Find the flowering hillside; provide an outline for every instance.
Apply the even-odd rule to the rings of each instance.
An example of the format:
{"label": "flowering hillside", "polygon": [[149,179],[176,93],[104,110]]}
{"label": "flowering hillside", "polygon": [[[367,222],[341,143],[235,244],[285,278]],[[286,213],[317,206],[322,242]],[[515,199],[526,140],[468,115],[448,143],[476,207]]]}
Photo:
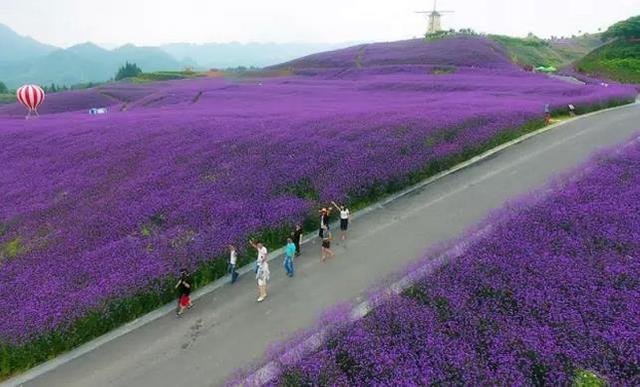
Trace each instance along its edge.
{"label": "flowering hillside", "polygon": [[405,65],[440,65],[469,67],[507,69],[516,67],[508,58],[504,49],[498,44],[490,39],[479,37],[461,37],[453,39],[445,39],[430,41],[423,39],[417,39],[386,43],[378,43],[362,45],[339,50],[315,54],[276,66],[295,69],[308,68],[332,68],[365,67],[400,64]]}
{"label": "flowering hillside", "polygon": [[[207,78],[138,85],[112,84],[84,91],[54,94],[45,101],[40,120],[24,120],[19,105],[0,108],[0,203],[0,315],[0,352],[19,353],[0,374],[29,365],[76,344],[167,301],[172,296],[165,280],[182,266],[198,271],[195,277],[197,286],[220,275],[217,258],[229,242],[244,245],[247,236],[261,234],[276,248],[278,229],[311,216],[312,210],[333,200],[359,204],[404,186],[540,125],[546,102],[559,111],[572,102],[581,112],[626,102],[635,99],[635,89],[622,86],[574,85],[519,71],[502,60],[496,48],[481,40],[461,40],[459,45],[487,53],[497,65],[492,68],[474,68],[478,56],[454,52],[422,54],[410,41],[376,46],[362,62],[381,64],[364,69],[344,68],[296,76],[235,81]],[[111,106],[108,115],[89,116],[86,110],[97,105]],[[450,65],[455,71],[443,75],[433,70],[435,66]],[[47,333],[58,330],[55,345]],[[85,331],[74,325],[82,319]]]}
{"label": "flowering hillside", "polygon": [[579,179],[556,185],[542,198],[532,196],[492,217],[490,232],[468,246],[465,253],[416,283],[406,291],[381,303],[362,319],[337,327],[320,347],[299,360],[291,355],[272,385],[539,385],[569,386],[586,375],[603,379],[614,385],[640,385],[640,335],[637,328],[640,324],[640,205],[640,143],[635,139],[624,148],[597,157],[577,174],[583,174]]}

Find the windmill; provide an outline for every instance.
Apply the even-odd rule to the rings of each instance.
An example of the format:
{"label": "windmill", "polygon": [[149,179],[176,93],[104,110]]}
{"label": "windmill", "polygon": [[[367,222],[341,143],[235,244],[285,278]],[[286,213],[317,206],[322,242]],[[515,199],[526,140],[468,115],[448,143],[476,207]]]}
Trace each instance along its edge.
{"label": "windmill", "polygon": [[420,11],[415,13],[427,14],[429,19],[429,24],[427,33],[431,34],[436,32],[442,31],[441,24],[441,18],[443,13],[453,13],[453,11],[438,11],[437,8],[437,3],[436,5],[437,0],[434,0],[433,11]]}

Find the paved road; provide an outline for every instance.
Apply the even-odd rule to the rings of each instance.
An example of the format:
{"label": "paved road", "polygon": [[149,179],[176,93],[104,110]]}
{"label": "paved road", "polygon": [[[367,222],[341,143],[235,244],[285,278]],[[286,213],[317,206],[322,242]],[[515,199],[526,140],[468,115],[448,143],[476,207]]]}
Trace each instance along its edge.
{"label": "paved road", "polygon": [[337,259],[320,264],[318,243],[305,245],[304,254],[298,262],[296,278],[286,278],[280,265],[275,262],[271,263],[272,279],[268,300],[261,304],[255,302],[255,287],[253,279],[246,276],[233,286],[227,286],[199,300],[196,307],[180,320],[171,315],[159,319],[28,383],[27,386],[203,386],[220,385],[232,371],[260,358],[270,343],[311,324],[322,310],[338,302],[362,300],[365,290],[381,278],[413,260],[432,244],[455,237],[468,227],[480,221],[491,210],[499,207],[507,200],[540,186],[554,174],[575,167],[599,148],[624,141],[640,128],[640,105],[635,105],[571,122],[512,147],[478,164],[448,176],[411,194],[367,214],[353,222],[353,231],[350,241],[336,245]]}

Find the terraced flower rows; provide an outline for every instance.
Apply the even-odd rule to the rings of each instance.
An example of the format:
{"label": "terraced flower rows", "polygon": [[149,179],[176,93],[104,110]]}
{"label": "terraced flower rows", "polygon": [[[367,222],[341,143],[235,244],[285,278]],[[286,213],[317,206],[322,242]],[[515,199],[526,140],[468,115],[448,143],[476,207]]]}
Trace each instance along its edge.
{"label": "terraced flower rows", "polygon": [[[55,94],[48,98],[40,120],[23,121],[18,106],[0,107],[0,203],[0,315],[0,347],[23,354],[4,369],[28,365],[110,328],[104,321],[122,322],[168,300],[166,279],[180,267],[201,268],[197,285],[216,277],[211,268],[205,275],[201,267],[215,263],[229,242],[243,246],[248,235],[268,234],[302,219],[314,219],[313,210],[331,200],[364,203],[540,125],[546,102],[559,109],[572,102],[581,112],[632,100],[637,92],[625,86],[573,85],[523,72],[500,57],[499,49],[483,39],[450,40],[445,56],[414,55],[433,50],[429,43],[414,41],[371,48],[362,55],[363,68],[304,69],[308,74],[281,78],[228,80],[199,79],[139,85],[114,84],[79,92]],[[85,110],[97,104],[112,106],[106,116],[89,116]],[[475,57],[491,58],[482,69],[474,61],[465,66],[471,48]],[[442,74],[434,70],[449,62],[454,72]],[[78,329],[76,322],[89,316],[94,323]],[[145,301],[126,301],[145,291]],[[28,343],[35,343],[43,352],[36,355]],[[123,301],[117,313],[107,306]],[[55,341],[47,335],[56,330]]]}
{"label": "terraced flower rows", "polygon": [[493,215],[487,224],[492,230],[468,246],[465,253],[418,281],[406,291],[383,302],[365,317],[353,323],[337,324],[322,346],[297,361],[294,356],[280,365],[282,371],[270,385],[572,385],[576,380],[623,385],[640,385],[640,334],[637,328],[640,324],[640,205],[640,143],[635,139],[624,147],[600,155],[573,175],[579,179],[554,184],[550,193],[533,194]]}

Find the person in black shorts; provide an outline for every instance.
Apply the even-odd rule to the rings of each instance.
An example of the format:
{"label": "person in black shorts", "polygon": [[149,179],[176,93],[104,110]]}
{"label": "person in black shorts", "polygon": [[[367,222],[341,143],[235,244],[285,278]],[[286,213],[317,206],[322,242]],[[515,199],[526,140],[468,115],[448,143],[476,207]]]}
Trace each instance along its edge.
{"label": "person in black shorts", "polygon": [[332,200],[332,204],[339,212],[340,216],[340,220],[341,240],[343,241],[347,239],[347,233],[350,217],[350,213],[349,209],[345,206],[343,205],[339,206],[334,202]]}
{"label": "person in black shorts", "polygon": [[319,237],[323,239],[323,231],[326,225],[327,230],[329,227],[329,223],[330,209],[324,208],[323,208],[319,211],[320,213],[320,220]]}
{"label": "person in black shorts", "polygon": [[300,224],[296,224],[294,231],[291,233],[291,237],[295,246],[296,250],[295,256],[299,256],[301,253],[301,243],[303,234],[303,230],[301,225]]}
{"label": "person in black shorts", "polygon": [[321,261],[324,261],[323,262],[328,258],[333,258],[335,257],[335,253],[331,250],[331,244],[332,236],[330,231],[327,225],[323,226],[322,247],[322,252]]}

